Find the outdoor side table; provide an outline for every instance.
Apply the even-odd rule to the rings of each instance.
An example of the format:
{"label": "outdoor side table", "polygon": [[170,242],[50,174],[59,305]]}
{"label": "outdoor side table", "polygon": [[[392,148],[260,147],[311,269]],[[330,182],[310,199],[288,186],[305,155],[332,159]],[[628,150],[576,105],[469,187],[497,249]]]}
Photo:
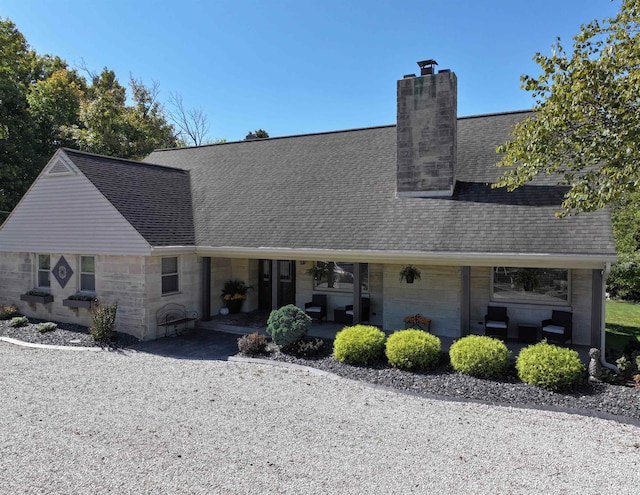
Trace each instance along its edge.
{"label": "outdoor side table", "polygon": [[538,341],[538,326],[530,324],[518,324],[518,341],[525,343],[534,343]]}
{"label": "outdoor side table", "polygon": [[346,313],[346,309],[334,309],[334,322],[337,323],[347,323]]}

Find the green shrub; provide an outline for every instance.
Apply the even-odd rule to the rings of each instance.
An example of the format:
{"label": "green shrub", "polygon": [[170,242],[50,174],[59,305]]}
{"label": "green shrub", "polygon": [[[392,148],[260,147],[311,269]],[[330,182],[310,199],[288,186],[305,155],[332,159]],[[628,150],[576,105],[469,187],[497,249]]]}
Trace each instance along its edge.
{"label": "green shrub", "polygon": [[18,311],[16,307],[12,305],[4,306],[6,305],[0,305],[0,320],[8,320],[18,315]]}
{"label": "green shrub", "polygon": [[37,331],[41,333],[44,333],[55,330],[57,328],[57,324],[53,322],[45,322],[37,325]]}
{"label": "green shrub", "polygon": [[83,301],[93,301],[95,298],[93,296],[89,296],[84,294],[73,294],[68,297],[68,300]]}
{"label": "green shrub", "polygon": [[294,305],[289,304],[271,312],[267,322],[267,332],[275,343],[280,346],[287,346],[303,338],[307,333],[311,325],[311,318],[302,310]]}
{"label": "green shrub", "polygon": [[267,340],[265,336],[258,333],[259,332],[256,332],[243,336],[238,339],[238,345],[239,351],[245,354],[252,356],[259,355],[265,353],[267,346]]}
{"label": "green shrub", "polygon": [[89,330],[90,335],[91,334],[95,341],[106,343],[110,342],[113,336],[113,330],[115,325],[115,321],[117,309],[117,303],[110,305],[105,305],[101,304],[96,300],[92,308],[91,313],[93,325]]}
{"label": "green shrub", "polygon": [[26,292],[26,295],[36,296],[43,297],[50,295],[50,293],[45,291],[37,290],[33,289],[35,290],[30,290]]}
{"label": "green shrub", "polygon": [[470,335],[460,339],[451,345],[449,353],[452,367],[458,372],[481,378],[486,378],[497,377],[505,374],[509,365],[510,353],[505,344],[500,340],[486,336]]}
{"label": "green shrub", "polygon": [[282,348],[282,351],[288,353],[301,357],[314,357],[319,355],[324,348],[325,343],[323,339],[317,338],[312,339],[304,338]]}
{"label": "green shrub", "polygon": [[367,364],[379,359],[383,356],[386,336],[381,330],[374,326],[362,325],[354,325],[356,326],[346,327],[337,333],[334,342],[334,348],[333,352],[335,360],[352,364]]}
{"label": "green shrub", "polygon": [[414,369],[429,369],[436,365],[440,358],[441,342],[439,338],[425,331],[414,329],[398,330],[391,334],[386,341],[385,354],[390,365],[397,368],[409,370]]}
{"label": "green shrub", "polygon": [[611,267],[611,271],[607,280],[607,289],[612,297],[625,300],[640,301],[640,253],[619,253],[618,262]]}
{"label": "green shrub", "polygon": [[16,328],[25,326],[29,324],[29,321],[27,317],[22,316],[18,317],[13,317],[10,321],[8,326]]}
{"label": "green shrub", "polygon": [[555,391],[562,390],[577,385],[585,378],[585,368],[580,360],[577,351],[549,344],[544,341],[521,350],[516,361],[516,368],[519,378],[524,382],[549,390]]}

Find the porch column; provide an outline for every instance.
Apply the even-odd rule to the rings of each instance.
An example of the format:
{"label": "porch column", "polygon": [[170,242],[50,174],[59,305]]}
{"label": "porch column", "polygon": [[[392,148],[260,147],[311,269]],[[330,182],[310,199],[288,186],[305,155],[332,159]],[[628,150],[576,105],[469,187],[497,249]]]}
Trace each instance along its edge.
{"label": "porch column", "polygon": [[[602,303],[603,291],[602,287],[603,281],[603,277],[602,270],[598,269],[592,269],[592,298],[591,309],[592,307],[591,319],[590,346],[600,349],[601,345],[602,321]],[[604,355],[604,349],[601,349],[602,354]]]}
{"label": "porch column", "polygon": [[361,263],[353,263],[353,278],[354,282],[353,293],[353,321],[354,325],[361,322],[361,306],[362,302],[361,293]]}
{"label": "porch column", "polygon": [[202,257],[202,310],[201,321],[210,321],[211,317],[211,257]]}
{"label": "porch column", "polygon": [[462,283],[461,306],[461,313],[460,326],[461,336],[465,336],[469,334],[470,328],[470,303],[471,297],[470,278],[470,266],[462,266]]}
{"label": "porch column", "polygon": [[271,304],[272,310],[278,309],[280,297],[279,298],[280,278],[280,264],[279,260],[271,260],[271,268],[270,273],[271,281]]}

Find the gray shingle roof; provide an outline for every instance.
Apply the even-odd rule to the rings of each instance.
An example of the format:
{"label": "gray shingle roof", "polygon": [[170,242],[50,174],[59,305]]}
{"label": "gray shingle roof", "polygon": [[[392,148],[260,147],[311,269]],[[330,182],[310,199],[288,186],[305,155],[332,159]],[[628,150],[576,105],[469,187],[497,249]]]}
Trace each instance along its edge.
{"label": "gray shingle roof", "polygon": [[177,246],[194,245],[195,238],[189,172],[172,168],[64,149],[65,153],[80,170],[146,240],[153,246]]}
{"label": "gray shingle roof", "polygon": [[564,189],[552,185],[551,179],[544,179],[512,193],[488,187],[502,172],[494,166],[497,160],[495,148],[506,140],[514,124],[528,116],[529,111],[462,118],[458,120],[457,185],[452,198],[395,198],[396,154],[396,128],[391,126],[251,141],[154,152],[144,161],[190,170],[197,246],[215,247],[406,251],[418,252],[613,255],[615,250],[608,210],[562,219],[555,218]]}

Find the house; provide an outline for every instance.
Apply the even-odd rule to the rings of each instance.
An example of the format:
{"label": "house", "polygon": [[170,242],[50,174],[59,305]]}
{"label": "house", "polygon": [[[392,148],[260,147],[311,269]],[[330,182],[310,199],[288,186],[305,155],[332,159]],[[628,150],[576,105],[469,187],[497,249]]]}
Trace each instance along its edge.
{"label": "house", "polygon": [[[157,325],[156,312],[167,303],[178,303],[197,310],[204,321],[217,314],[224,304],[219,296],[224,280],[239,279],[254,287],[242,310],[271,309],[291,302],[301,307],[316,294],[327,295],[327,319],[355,301],[354,320],[362,318],[359,300],[369,298],[369,321],[389,332],[403,327],[403,317],[418,313],[430,317],[432,333],[451,338],[484,331],[484,316],[490,304],[507,307],[512,335],[520,324],[538,324],[558,309],[573,312],[573,344],[600,346],[604,330],[604,287],[607,272],[616,255],[609,212],[605,210],[560,219],[555,216],[565,190],[553,177],[543,177],[511,193],[490,186],[500,174],[495,148],[507,140],[514,125],[531,115],[530,111],[457,117],[457,80],[453,71],[436,71],[430,61],[420,64],[421,74],[405,76],[397,82],[398,119],[395,125],[155,151],[141,163],[64,149],[59,149],[0,229],[0,304],[17,303],[25,315],[90,325],[89,310],[65,306],[63,301],[73,294],[89,294],[106,303],[118,301],[118,329],[148,340],[165,334]],[[45,303],[20,302],[21,295],[34,288],[50,293],[54,301]],[[418,267],[423,277],[411,285],[399,279],[399,271],[409,263]]]}

